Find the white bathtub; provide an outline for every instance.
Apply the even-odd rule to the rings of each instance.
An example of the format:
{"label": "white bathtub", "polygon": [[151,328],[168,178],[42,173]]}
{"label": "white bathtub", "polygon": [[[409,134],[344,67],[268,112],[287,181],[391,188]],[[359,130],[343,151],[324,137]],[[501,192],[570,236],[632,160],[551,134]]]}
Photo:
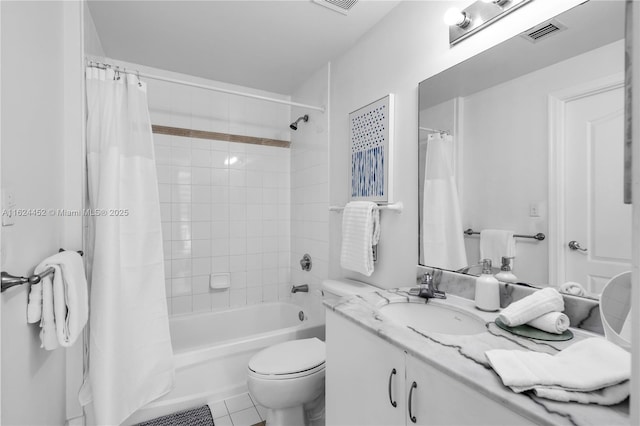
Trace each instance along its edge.
{"label": "white bathtub", "polygon": [[[322,318],[308,318],[308,311],[293,303],[274,302],[241,307],[222,311],[174,316],[170,320],[170,326],[176,372],[175,388],[171,392],[146,406],[130,417],[124,424],[132,424],[210,401],[241,393],[246,391],[246,369],[250,358],[261,349],[285,341],[313,337],[324,339],[324,324]],[[304,319],[300,320],[301,311]]]}

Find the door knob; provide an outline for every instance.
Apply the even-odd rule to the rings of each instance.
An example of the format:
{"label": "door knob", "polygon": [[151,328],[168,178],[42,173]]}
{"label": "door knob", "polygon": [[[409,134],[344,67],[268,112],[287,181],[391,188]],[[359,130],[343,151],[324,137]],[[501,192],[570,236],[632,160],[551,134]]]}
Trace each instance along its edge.
{"label": "door knob", "polygon": [[572,250],[576,250],[584,252],[588,251],[587,250],[586,248],[582,248],[578,242],[574,240],[573,240],[568,243],[568,247]]}

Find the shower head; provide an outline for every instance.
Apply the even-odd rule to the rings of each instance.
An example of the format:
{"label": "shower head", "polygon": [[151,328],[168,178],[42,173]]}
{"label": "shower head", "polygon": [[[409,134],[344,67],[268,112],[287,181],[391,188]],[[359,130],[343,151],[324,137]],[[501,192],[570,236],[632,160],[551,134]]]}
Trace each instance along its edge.
{"label": "shower head", "polygon": [[293,130],[297,130],[298,126],[298,124],[302,119],[305,123],[306,122],[309,120],[309,116],[305,114],[305,115],[298,118],[295,122],[291,123],[289,127]]}

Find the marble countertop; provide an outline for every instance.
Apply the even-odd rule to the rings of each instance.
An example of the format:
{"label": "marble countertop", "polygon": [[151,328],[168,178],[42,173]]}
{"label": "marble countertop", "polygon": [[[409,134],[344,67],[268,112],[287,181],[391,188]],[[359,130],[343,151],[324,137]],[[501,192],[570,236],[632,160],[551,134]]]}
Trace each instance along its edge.
{"label": "marble countertop", "polygon": [[558,402],[537,397],[528,393],[518,394],[502,384],[500,378],[488,364],[484,352],[493,348],[529,350],[554,354],[581,339],[598,335],[583,330],[571,328],[575,338],[564,342],[549,342],[519,337],[497,327],[494,321],[497,315],[475,309],[473,301],[453,295],[447,295],[447,300],[429,299],[428,304],[451,306],[461,309],[479,317],[485,321],[486,332],[472,335],[450,335],[420,330],[393,322],[377,310],[382,306],[394,302],[425,303],[425,299],[409,295],[406,289],[381,290],[336,300],[325,300],[324,304],[328,308],[418,359],[433,366],[448,375],[538,424],[545,425],[629,425],[629,400],[614,406]]}

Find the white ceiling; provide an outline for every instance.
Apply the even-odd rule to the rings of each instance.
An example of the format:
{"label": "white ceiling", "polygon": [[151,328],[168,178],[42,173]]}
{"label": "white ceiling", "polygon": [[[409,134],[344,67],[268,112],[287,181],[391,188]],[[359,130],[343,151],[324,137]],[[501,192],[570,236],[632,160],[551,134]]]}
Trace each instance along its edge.
{"label": "white ceiling", "polygon": [[107,1],[89,0],[89,8],[107,57],[220,81],[286,94],[290,94],[303,82],[328,61],[346,51],[385,15],[398,4],[401,0],[359,0],[346,16],[318,5],[309,0],[274,1],[270,0],[240,1]]}

